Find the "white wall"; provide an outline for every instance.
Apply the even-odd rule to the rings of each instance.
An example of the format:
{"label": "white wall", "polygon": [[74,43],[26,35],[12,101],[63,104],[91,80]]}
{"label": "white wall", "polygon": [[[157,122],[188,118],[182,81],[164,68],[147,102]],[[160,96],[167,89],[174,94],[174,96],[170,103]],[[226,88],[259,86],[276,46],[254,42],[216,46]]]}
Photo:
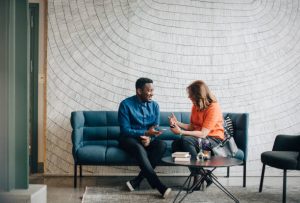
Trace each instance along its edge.
{"label": "white wall", "polygon": [[[250,114],[248,175],[259,175],[261,170],[260,155],[262,151],[271,150],[275,135],[282,133],[295,134],[300,132],[300,90],[300,44],[300,25],[299,0],[276,0],[272,1],[230,0],[198,1],[177,0],[48,0],[49,19],[48,24],[47,111],[47,145],[46,172],[50,174],[71,174],[73,169],[72,148],[71,140],[70,113],[75,110],[117,110],[119,102],[126,97],[134,94],[134,84],[137,78],[143,76],[153,78],[155,87],[155,98],[159,103],[162,111],[190,111],[191,104],[187,97],[185,89],[193,80],[200,79],[206,81],[219,100],[223,110],[227,112],[246,112]],[[124,167],[85,167],[85,173],[90,174],[96,173],[101,174],[128,173],[135,172],[136,168]],[[241,174],[242,167],[237,167],[232,173]],[[162,173],[169,172],[164,169],[159,169]]]}

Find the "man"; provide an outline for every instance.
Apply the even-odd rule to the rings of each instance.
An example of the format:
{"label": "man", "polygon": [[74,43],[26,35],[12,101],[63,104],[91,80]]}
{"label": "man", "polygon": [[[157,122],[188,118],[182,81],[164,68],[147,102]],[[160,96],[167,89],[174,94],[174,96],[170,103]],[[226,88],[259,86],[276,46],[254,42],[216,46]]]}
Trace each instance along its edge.
{"label": "man", "polygon": [[126,182],[128,189],[132,191],[139,187],[140,184],[144,177],[146,178],[152,188],[155,188],[159,191],[163,198],[165,198],[171,193],[171,188],[167,188],[164,184],[162,184],[154,170],[157,164],[161,159],[166,149],[166,143],[161,140],[155,139],[155,137],[161,135],[160,131],[155,130],[155,126],[159,126],[159,106],[156,102],[152,100],[154,88],[153,87],[153,80],[146,78],[139,78],[136,82],[136,95],[135,95],[124,100],[120,103],[118,114],[118,118],[120,126],[121,134],[119,142],[120,146],[127,152],[136,159],[141,170],[138,176],[132,180]]}

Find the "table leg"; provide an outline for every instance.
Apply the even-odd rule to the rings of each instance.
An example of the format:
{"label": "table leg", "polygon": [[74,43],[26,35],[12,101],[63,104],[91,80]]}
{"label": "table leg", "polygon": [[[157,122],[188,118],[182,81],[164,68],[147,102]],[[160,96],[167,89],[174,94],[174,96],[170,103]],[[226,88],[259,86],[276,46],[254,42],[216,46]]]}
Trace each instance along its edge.
{"label": "table leg", "polygon": [[[187,178],[177,194],[173,202],[174,203],[175,203],[178,198],[179,198],[180,194],[184,189],[187,184],[186,192],[183,197],[179,199],[179,203],[183,201],[187,195],[195,191],[194,190],[194,189],[201,186],[201,184],[204,184],[204,180],[208,178],[209,177],[216,186],[228,196],[237,203],[239,203],[239,200],[235,198],[236,197],[232,194],[218,181],[216,176],[212,173],[216,168],[209,170],[201,169],[201,173],[199,174],[195,174],[191,173]],[[191,179],[196,175],[201,175],[201,176],[200,180],[191,186]]]}
{"label": "table leg", "polygon": [[210,175],[209,175],[211,179],[212,179],[214,184],[228,196],[237,203],[239,203],[239,200],[235,198],[235,196],[228,191],[214,176]]}
{"label": "table leg", "polygon": [[[239,203],[239,200],[235,198],[235,196],[228,191],[217,179],[217,178],[213,173],[213,172],[216,168],[211,169],[213,170],[206,170],[202,168],[201,170],[202,178],[200,178],[206,180],[208,176],[216,186],[221,190],[228,196],[237,203]],[[198,184],[199,186],[199,183]]]}
{"label": "table leg", "polygon": [[[179,202],[179,203],[183,201],[187,195],[193,192],[196,187],[201,185],[204,181],[204,176],[201,176],[200,180],[197,180],[199,181],[192,185],[191,184],[191,180],[195,175],[199,175],[200,174],[195,174],[191,173],[186,180],[183,185],[180,189],[175,198],[173,202],[174,203],[175,203],[177,199],[178,199],[180,194],[185,188],[186,191],[186,192],[183,197],[182,196],[178,202]],[[185,187],[186,185],[187,185],[186,190]]]}
{"label": "table leg", "polygon": [[[191,173],[187,178],[182,187],[181,187],[174,200],[173,203],[175,203],[180,194],[186,185],[187,183],[188,187],[187,190],[189,187],[191,182],[191,178],[193,177]],[[184,199],[182,199],[178,202],[180,202]]]}

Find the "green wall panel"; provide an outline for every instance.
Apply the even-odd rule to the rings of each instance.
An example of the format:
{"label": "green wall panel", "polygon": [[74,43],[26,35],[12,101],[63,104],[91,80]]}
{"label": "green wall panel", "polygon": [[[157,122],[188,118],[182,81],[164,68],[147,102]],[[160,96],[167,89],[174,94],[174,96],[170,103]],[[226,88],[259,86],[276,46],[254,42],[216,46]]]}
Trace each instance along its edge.
{"label": "green wall panel", "polygon": [[[0,131],[4,142],[0,145],[1,149],[0,159],[3,163],[0,175],[0,190],[8,191],[14,189],[27,189],[29,184],[28,177],[28,92],[28,68],[29,48],[28,44],[29,40],[28,29],[28,4],[27,0],[1,0],[1,6],[0,11],[1,15],[1,25],[0,44],[5,46],[0,46],[1,62],[1,75],[3,74],[5,80],[2,80],[3,85],[0,89],[2,98],[0,108],[0,112],[5,112],[0,118],[5,121],[0,125],[5,129]],[[4,143],[5,147],[1,148]]]}
{"label": "green wall panel", "polygon": [[29,106],[28,97],[28,81],[29,73],[28,69],[29,65],[29,51],[28,47],[29,37],[29,14],[28,16],[29,9],[27,1],[16,0],[16,8],[15,29],[16,27],[15,38],[16,45],[15,54],[16,58],[15,65],[15,123],[16,126],[15,131],[15,164],[16,168],[15,177],[15,184],[16,188],[28,188],[28,157],[29,159],[28,150],[28,104]]}

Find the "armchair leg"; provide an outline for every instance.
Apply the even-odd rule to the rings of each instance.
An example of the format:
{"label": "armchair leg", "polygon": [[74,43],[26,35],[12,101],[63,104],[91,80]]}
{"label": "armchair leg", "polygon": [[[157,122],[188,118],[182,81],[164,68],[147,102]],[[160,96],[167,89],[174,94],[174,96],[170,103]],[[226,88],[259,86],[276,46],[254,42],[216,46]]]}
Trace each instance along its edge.
{"label": "armchair leg", "polygon": [[265,164],[263,164],[262,170],[260,183],[259,192],[262,192],[263,183],[264,179],[265,168]]}
{"label": "armchair leg", "polygon": [[82,177],[82,165],[80,165],[80,177]]}
{"label": "armchair leg", "polygon": [[286,203],[286,186],[287,176],[286,178],[287,174],[287,170],[285,169],[284,169],[283,180],[283,193],[282,202],[285,203]]}
{"label": "armchair leg", "polygon": [[246,161],[244,161],[243,168],[243,187],[246,187]]}
{"label": "armchair leg", "polygon": [[227,176],[225,177],[229,178],[230,174],[230,167],[227,167]]}
{"label": "armchair leg", "polygon": [[77,186],[77,164],[74,164],[74,188],[78,187]]}

